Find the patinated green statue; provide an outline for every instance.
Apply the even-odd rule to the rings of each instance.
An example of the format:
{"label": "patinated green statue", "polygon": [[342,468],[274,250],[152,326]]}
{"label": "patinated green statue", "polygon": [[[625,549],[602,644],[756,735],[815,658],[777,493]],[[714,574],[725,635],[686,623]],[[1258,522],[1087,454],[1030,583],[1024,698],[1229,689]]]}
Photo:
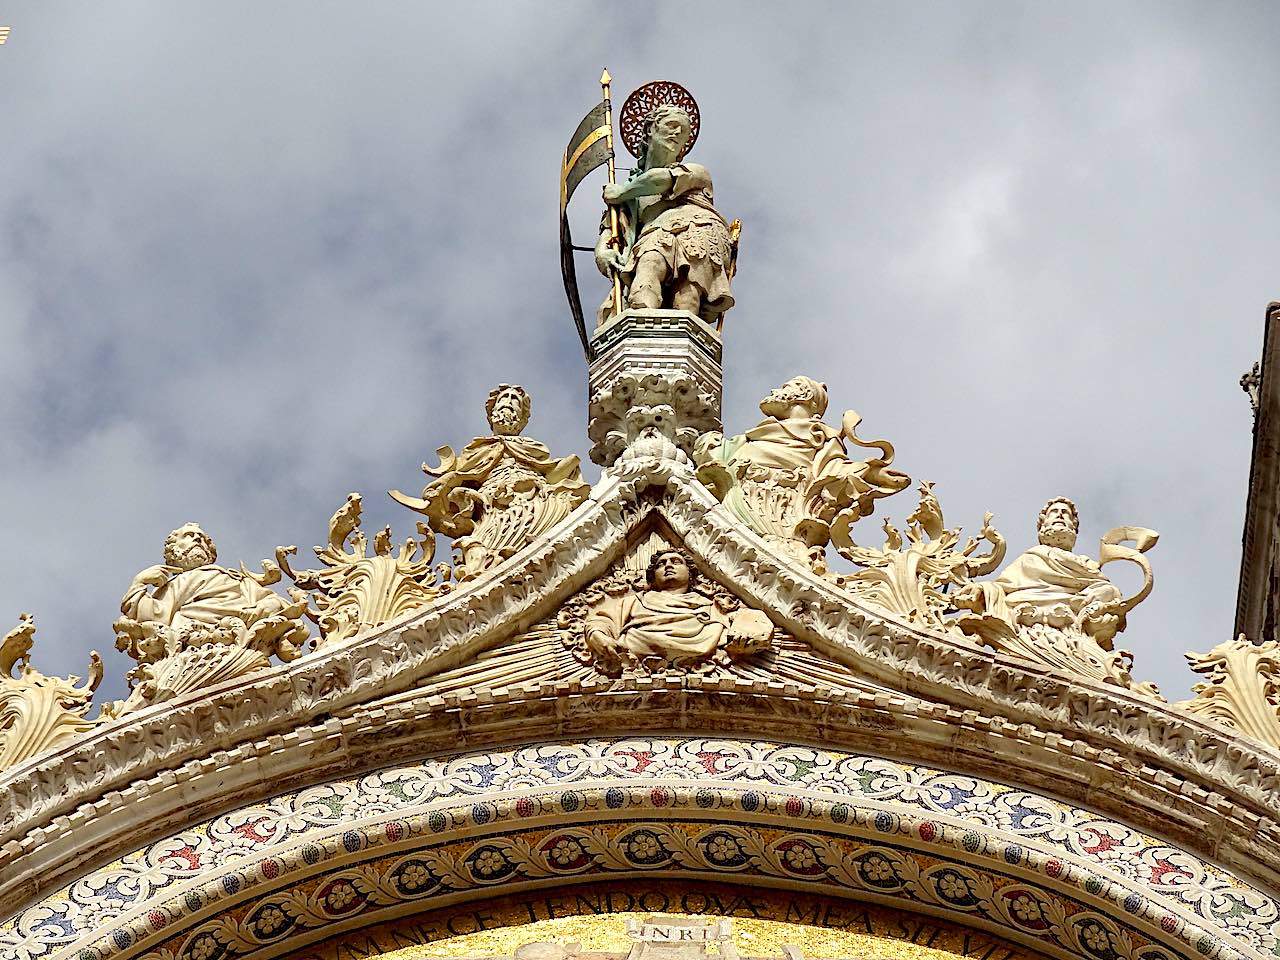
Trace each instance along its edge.
{"label": "patinated green statue", "polygon": [[[618,214],[618,238],[614,241],[610,215],[604,216],[595,254],[597,266],[606,277],[615,270],[622,281],[624,309],[683,309],[716,326],[734,302],[731,290],[734,252],[729,224],[714,207],[711,175],[703,165],[682,162],[696,137],[696,105],[684,89],[670,83],[661,91],[677,102],[658,102],[628,128],[628,110],[645,87],[633,94],[622,114],[622,137],[640,160],[625,182],[604,186],[604,199]],[[602,325],[613,315],[612,297],[599,308],[598,321]]]}

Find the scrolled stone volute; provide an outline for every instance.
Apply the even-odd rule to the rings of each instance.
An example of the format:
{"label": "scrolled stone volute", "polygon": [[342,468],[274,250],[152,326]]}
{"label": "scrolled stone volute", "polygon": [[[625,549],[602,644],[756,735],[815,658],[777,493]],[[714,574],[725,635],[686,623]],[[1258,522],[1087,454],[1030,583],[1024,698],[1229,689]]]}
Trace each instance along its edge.
{"label": "scrolled stone volute", "polygon": [[96,651],[90,653],[90,665],[87,683],[83,687],[77,686],[79,678],[74,676],[67,678],[46,676],[32,666],[29,659],[36,629],[33,616],[25,613],[20,615],[19,623],[0,640],[0,771],[37,756],[93,728],[96,722],[86,719],[92,696],[103,676],[103,664]]}

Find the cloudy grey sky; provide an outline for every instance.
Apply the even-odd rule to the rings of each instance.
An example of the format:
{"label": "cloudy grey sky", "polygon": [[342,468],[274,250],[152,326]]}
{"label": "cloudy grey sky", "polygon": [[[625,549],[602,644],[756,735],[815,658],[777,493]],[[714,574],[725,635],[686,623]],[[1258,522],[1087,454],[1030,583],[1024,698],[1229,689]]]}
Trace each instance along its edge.
{"label": "cloudy grey sky", "polygon": [[[497,381],[524,383],[535,397],[531,434],[585,459],[585,371],[557,274],[556,209],[559,154],[609,65],[621,95],[650,78],[677,79],[699,98],[704,126],[694,157],[714,172],[720,209],[745,221],[741,268],[725,336],[726,427],[752,426],[764,391],[800,371],[830,383],[833,411],[856,407],[868,433],[895,441],[903,470],[935,481],[949,522],[974,530],[989,507],[1016,552],[1032,543],[1035,512],[1049,494],[1071,494],[1083,512],[1082,548],[1119,523],[1156,527],[1156,588],[1120,641],[1137,652],[1136,674],[1180,698],[1193,680],[1180,654],[1226,640],[1232,625],[1250,444],[1250,411],[1236,379],[1259,355],[1264,305],[1279,294],[1280,9],[1273,4],[760,4],[92,3],[0,0],[12,38],[0,51],[0,487],[7,519],[0,570],[0,630],[26,609],[37,614],[36,665],[46,672],[82,672],[91,646],[107,657],[106,696],[122,696],[129,661],[112,649],[111,623],[132,573],[159,560],[163,535],[192,518],[216,537],[223,562],[254,564],[281,543],[316,544],[348,490],[365,493],[367,530],[390,521],[403,537],[414,519],[381,492],[421,485],[420,461],[483,430],[483,396]],[[595,224],[594,178],[577,200],[580,238]],[[590,302],[604,287],[584,261]],[[899,521],[915,497],[884,504]]]}

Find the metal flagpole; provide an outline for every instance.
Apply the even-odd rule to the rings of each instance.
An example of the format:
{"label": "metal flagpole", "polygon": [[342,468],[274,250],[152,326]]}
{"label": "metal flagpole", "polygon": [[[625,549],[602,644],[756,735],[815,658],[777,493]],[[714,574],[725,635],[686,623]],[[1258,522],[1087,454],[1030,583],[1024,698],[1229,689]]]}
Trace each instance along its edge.
{"label": "metal flagpole", "polygon": [[[608,149],[608,184],[615,185],[616,179],[612,123],[612,111],[610,90],[611,77],[606,67],[602,72],[600,80],[608,127],[606,137]],[[610,246],[617,250],[621,249],[617,207],[608,203],[611,233]],[[621,279],[616,268],[611,268],[613,280],[613,294],[614,318],[618,317],[622,312]]]}

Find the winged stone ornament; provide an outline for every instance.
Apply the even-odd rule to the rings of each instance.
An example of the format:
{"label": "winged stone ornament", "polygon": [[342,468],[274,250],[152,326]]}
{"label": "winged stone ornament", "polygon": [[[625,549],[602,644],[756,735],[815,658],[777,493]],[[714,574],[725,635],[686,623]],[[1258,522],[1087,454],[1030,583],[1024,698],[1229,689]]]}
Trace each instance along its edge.
{"label": "winged stone ornament", "polygon": [[35,622],[30,614],[24,613],[19,616],[19,623],[0,640],[0,771],[45,752],[93,728],[96,722],[86,719],[92,696],[103,678],[103,664],[96,651],[91,652],[88,678],[85,686],[77,686],[79,678],[74,676],[67,678],[46,676],[30,664],[30,652],[34,642]]}
{"label": "winged stone ornament", "polygon": [[[823,422],[828,400],[826,385],[806,376],[796,376],[761,400],[760,408],[766,419],[744,434],[727,438],[714,431],[701,436],[694,450],[699,477],[738,519],[788,556],[804,560],[821,572],[825,571],[824,551],[834,526],[846,527],[873,512],[875,500],[902,491],[911,481],[907,475],[890,468],[895,454],[889,441],[862,441],[855,432],[862,419],[853,411],[845,412],[840,429]],[[849,455],[848,446],[877,450],[879,455],[858,461]]]}
{"label": "winged stone ornament", "polygon": [[442,461],[435,468],[424,462],[422,469],[432,480],[417,498],[393,489],[390,494],[397,502],[427,516],[431,530],[454,539],[455,577],[462,582],[486,573],[555,526],[586,500],[591,487],[583,481],[577,455],[554,459],[545,444],[521,435],[531,414],[531,398],[522,387],[502,383],[489,394],[485,412],[493,435],[472,440],[459,454],[446,445],[437,451]]}

